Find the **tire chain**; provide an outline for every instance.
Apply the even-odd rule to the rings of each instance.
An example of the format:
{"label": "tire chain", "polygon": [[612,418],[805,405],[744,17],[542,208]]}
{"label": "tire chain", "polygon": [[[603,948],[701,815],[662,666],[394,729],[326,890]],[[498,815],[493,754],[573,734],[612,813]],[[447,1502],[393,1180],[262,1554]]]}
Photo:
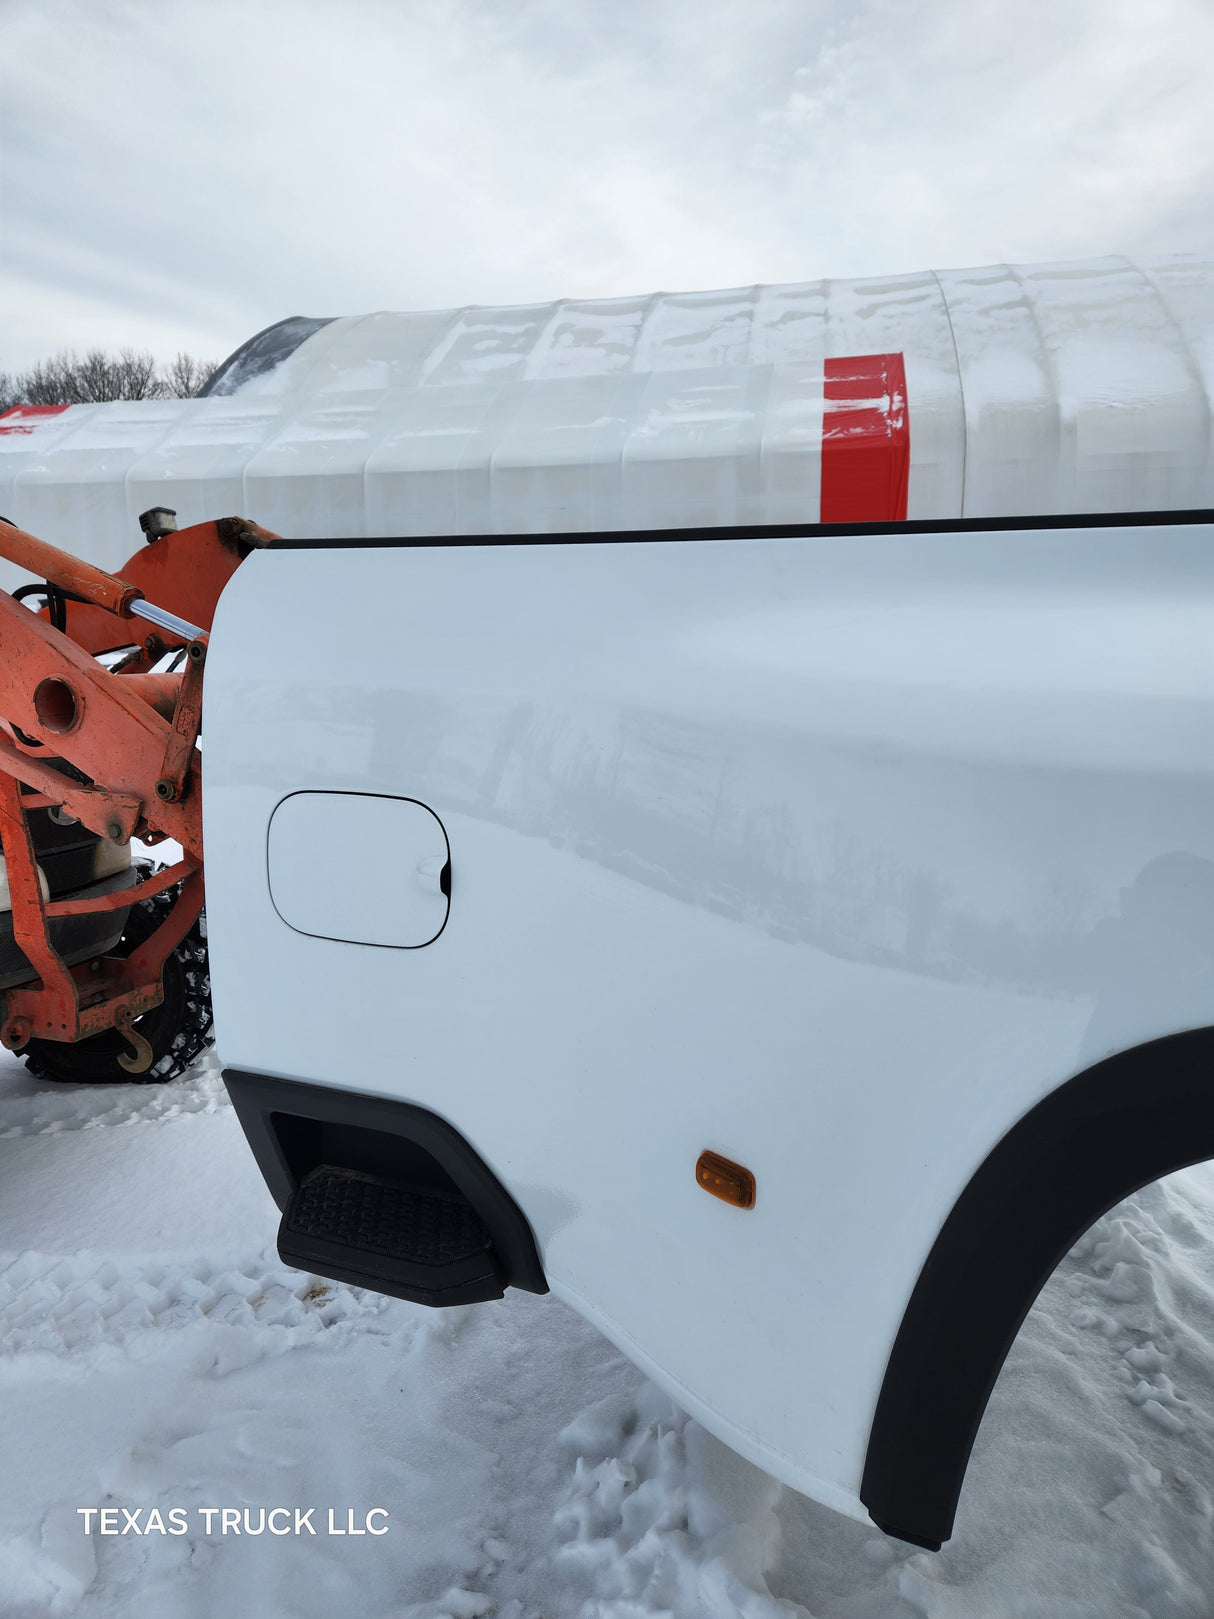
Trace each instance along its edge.
{"label": "tire chain", "polygon": [[[206,934],[206,918],[203,910],[172,953],[181,965],[186,989],[182,1019],[169,1048],[145,1073],[125,1076],[128,1083],[167,1083],[181,1076],[214,1042],[213,1019]],[[133,904],[122,942],[126,944],[137,909],[143,915],[134,927],[138,935],[131,948],[150,936],[169,914],[180,891],[180,885]],[[25,1053],[26,1068],[35,1078],[63,1080],[66,1076],[43,1065],[34,1049]],[[139,883],[166,868],[146,861],[136,862]]]}

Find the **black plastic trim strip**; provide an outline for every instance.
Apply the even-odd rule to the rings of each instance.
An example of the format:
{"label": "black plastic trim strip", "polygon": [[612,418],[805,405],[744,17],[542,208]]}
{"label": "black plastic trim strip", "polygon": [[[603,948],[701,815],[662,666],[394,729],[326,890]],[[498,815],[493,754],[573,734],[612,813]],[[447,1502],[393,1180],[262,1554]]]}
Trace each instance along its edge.
{"label": "black plastic trim strip", "polygon": [[949,519],[845,524],[758,524],[711,527],[482,535],[275,539],[266,550],[344,550],[641,543],[659,541],[719,541],[739,539],[968,533],[1159,526],[1184,526],[1214,523],[1214,508],[1188,510]]}
{"label": "black plastic trim strip", "polygon": [[[453,1201],[448,1195],[403,1185],[385,1176],[348,1175],[329,1166],[318,1166],[291,1200],[280,1224],[278,1243],[279,1256],[296,1267],[435,1308],[501,1298],[505,1287],[490,1234],[482,1222],[468,1223],[466,1199],[456,1217],[463,1229],[461,1250],[436,1253],[435,1248],[448,1245],[422,1242],[427,1252],[407,1252],[408,1239],[397,1223],[406,1208],[426,1224],[425,1208],[439,1202],[449,1208]],[[365,1222],[350,1221],[351,1206],[364,1186],[375,1202],[375,1214]],[[349,1241],[350,1225],[359,1224],[361,1234],[375,1233],[369,1244]],[[309,1188],[321,1187],[321,1209],[309,1203]],[[335,1212],[327,1203],[326,1193],[336,1193],[344,1206]],[[374,1195],[389,1190],[389,1205]],[[343,1188],[354,1194],[349,1202],[341,1198]]]}
{"label": "black plastic trim strip", "polygon": [[950,1536],[969,1455],[993,1386],[1017,1332],[1042,1287],[1066,1252],[1095,1221],[1129,1194],[1171,1172],[1214,1157],[1214,1027],[1164,1037],[1107,1059],[1060,1086],[1029,1111],[995,1147],[972,1178],[940,1231],[916,1284],[891,1353],[870,1433],[860,1498],[882,1531],[935,1551]]}
{"label": "black plastic trim strip", "polygon": [[[313,1242],[295,1255],[279,1236],[279,1253],[284,1262],[307,1271],[390,1297],[399,1297],[432,1308],[447,1308],[463,1304],[484,1302],[502,1297],[502,1288],[491,1263],[481,1276],[442,1287],[428,1287],[412,1282],[395,1282],[381,1269],[349,1263],[352,1250],[339,1250],[338,1245]],[[327,1258],[323,1254],[326,1246],[341,1257]]]}
{"label": "black plastic trim strip", "polygon": [[[225,1068],[222,1076],[250,1146],[278,1207],[284,1210],[300,1182],[281,1138],[282,1118],[354,1126],[412,1143],[430,1155],[470,1203],[489,1230],[505,1285],[540,1294],[548,1290],[534,1236],[523,1212],[462,1134],[438,1115],[412,1103],[353,1091]],[[351,1254],[351,1269],[362,1269],[356,1256]]]}

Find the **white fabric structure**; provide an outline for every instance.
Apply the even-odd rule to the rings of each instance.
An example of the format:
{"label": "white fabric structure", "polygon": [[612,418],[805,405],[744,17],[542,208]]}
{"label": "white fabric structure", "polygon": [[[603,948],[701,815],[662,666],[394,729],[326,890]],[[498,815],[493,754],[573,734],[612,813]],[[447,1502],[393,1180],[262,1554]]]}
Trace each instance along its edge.
{"label": "white fabric structure", "polygon": [[[250,376],[237,355],[211,398],[77,406],[52,414],[12,413],[0,422],[0,512],[40,536],[115,568],[138,546],[137,513],[157,503],[175,507],[181,525],[238,512],[290,537],[564,532],[819,521],[826,362],[839,357],[904,357],[910,453],[908,517],[921,519],[1213,507],[1214,263],[1189,255],[1005,267],[695,293],[281,323],[308,334],[272,368]],[[891,399],[866,402],[890,416]]]}

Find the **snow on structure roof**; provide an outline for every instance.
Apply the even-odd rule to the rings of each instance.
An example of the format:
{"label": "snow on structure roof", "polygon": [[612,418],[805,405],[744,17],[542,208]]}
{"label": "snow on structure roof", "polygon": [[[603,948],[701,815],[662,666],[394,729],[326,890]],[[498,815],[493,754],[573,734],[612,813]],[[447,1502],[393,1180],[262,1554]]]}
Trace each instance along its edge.
{"label": "snow on structure roof", "polygon": [[810,521],[826,516],[946,518],[1214,507],[1211,419],[1214,394],[1214,262],[1187,255],[949,271],[694,293],[313,320],[294,316],[244,344],[196,400],[74,406],[56,414],[0,420],[0,511],[39,535],[117,567],[138,542],[137,513],[157,503],[176,507],[181,525],[237,512],[294,537],[561,532]]}

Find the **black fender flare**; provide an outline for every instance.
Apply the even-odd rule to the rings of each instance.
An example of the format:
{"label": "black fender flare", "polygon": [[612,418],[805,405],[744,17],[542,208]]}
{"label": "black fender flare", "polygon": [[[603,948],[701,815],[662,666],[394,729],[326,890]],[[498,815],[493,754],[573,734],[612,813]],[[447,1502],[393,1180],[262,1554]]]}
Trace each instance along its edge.
{"label": "black fender flare", "polygon": [[859,1497],[882,1531],[935,1551],[949,1538],[970,1452],[995,1381],[1023,1320],[1058,1262],[1091,1225],[1125,1196],[1174,1171],[1214,1157],[1214,1027],[1166,1036],[1109,1057],[1067,1081],[1030,1109],[994,1147],[958,1198],[923,1265],[890,1354],[870,1433]]}

